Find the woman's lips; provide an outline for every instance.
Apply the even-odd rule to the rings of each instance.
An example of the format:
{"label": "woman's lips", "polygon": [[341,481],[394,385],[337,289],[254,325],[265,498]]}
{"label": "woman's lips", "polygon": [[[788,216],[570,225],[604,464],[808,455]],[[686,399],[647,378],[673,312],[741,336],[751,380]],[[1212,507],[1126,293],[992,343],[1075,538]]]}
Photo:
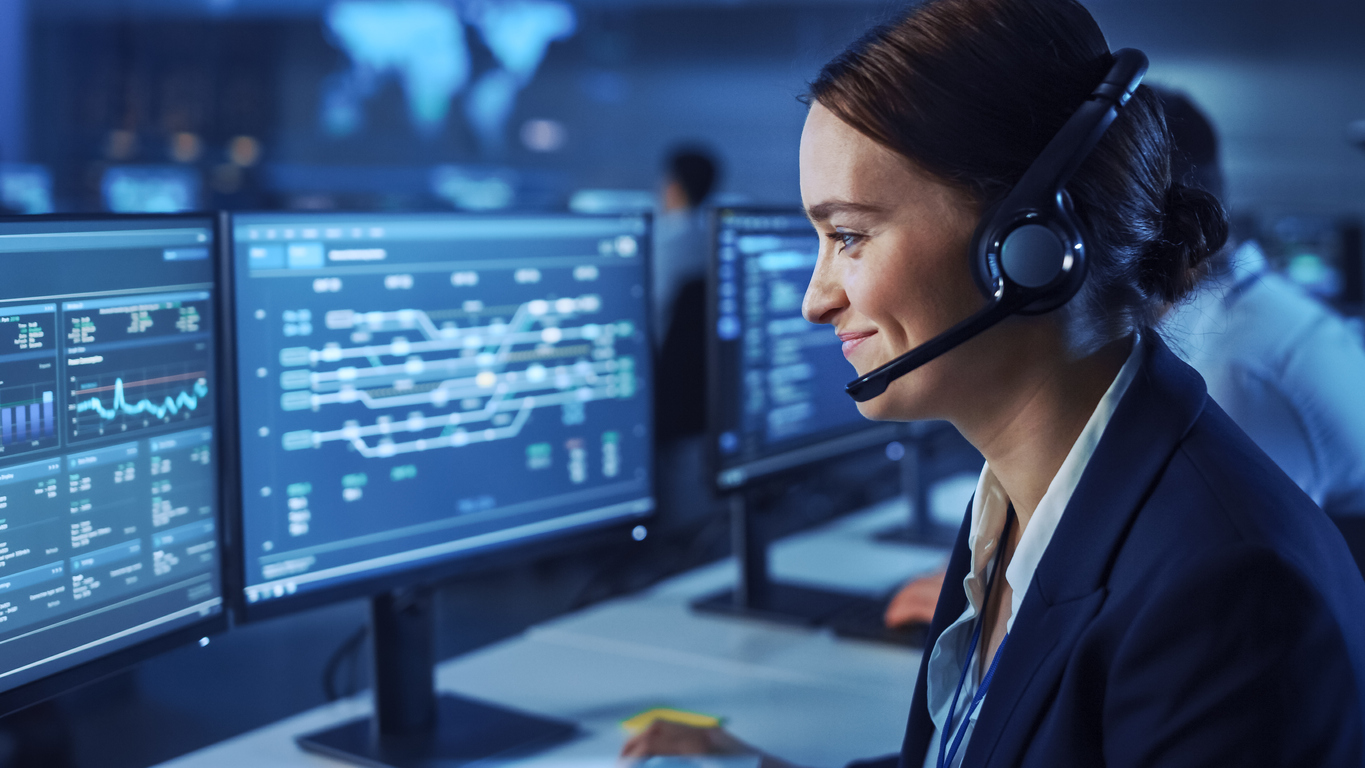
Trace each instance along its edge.
{"label": "woman's lips", "polygon": [[874,335],[875,331],[868,331],[864,332],[851,332],[837,334],[842,342],[842,349],[843,355],[847,358],[867,339]]}

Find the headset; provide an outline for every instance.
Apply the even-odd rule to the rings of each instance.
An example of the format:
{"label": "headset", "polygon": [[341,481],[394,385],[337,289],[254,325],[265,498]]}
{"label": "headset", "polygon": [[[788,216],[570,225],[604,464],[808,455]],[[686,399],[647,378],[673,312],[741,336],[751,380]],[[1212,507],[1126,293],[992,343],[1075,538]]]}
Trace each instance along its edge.
{"label": "headset", "polygon": [[984,308],[931,340],[848,384],[845,391],[857,402],[865,402],[885,392],[892,382],[979,334],[1013,314],[1036,315],[1051,311],[1067,303],[1081,289],[1087,270],[1086,247],[1066,184],[1131,98],[1148,68],[1148,58],[1135,48],[1115,51],[1110,71],[1040,153],[1008,195],[984,214],[970,246],[971,269],[977,285],[990,300]]}

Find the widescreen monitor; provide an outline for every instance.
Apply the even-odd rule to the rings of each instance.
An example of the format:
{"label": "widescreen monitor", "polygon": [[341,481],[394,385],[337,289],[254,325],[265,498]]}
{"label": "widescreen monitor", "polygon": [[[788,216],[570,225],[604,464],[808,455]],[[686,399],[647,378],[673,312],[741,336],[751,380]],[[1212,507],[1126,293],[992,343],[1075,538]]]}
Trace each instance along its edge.
{"label": "widescreen monitor", "polygon": [[855,374],[841,353],[841,343],[831,327],[810,323],[802,316],[802,302],[817,265],[820,238],[801,209],[720,208],[714,213],[709,288],[708,345],[710,384],[707,401],[714,485],[729,501],[738,577],[735,587],[693,602],[698,610],[810,625],[871,627],[877,635],[884,604],[878,599],[773,580],[768,571],[768,542],[761,519],[765,504],[749,491],[759,482],[780,482],[795,470],[812,468],[855,451],[882,445],[891,456],[892,443],[904,435],[902,426],[868,421],[843,389]]}
{"label": "widescreen monitor", "polygon": [[247,617],[346,595],[375,594],[431,568],[519,545],[644,518],[653,510],[649,347],[646,336],[648,217],[638,216],[403,214],[260,214],[234,216],[233,267],[239,424],[243,603]]}
{"label": "widescreen monitor", "polygon": [[813,274],[820,245],[819,237],[801,209],[753,209],[723,208],[715,212],[711,270],[709,343],[711,386],[708,407],[716,486],[723,491],[741,488],[752,480],[819,462],[861,448],[890,442],[901,432],[898,426],[868,421],[843,389],[856,374],[842,354],[840,342],[831,327],[809,323],[801,314],[802,301]]}
{"label": "widescreen monitor", "polygon": [[207,216],[73,219],[39,218],[0,220],[0,420],[0,713],[9,711],[111,671],[147,653],[224,627],[218,492],[218,383],[215,359],[215,221]]}

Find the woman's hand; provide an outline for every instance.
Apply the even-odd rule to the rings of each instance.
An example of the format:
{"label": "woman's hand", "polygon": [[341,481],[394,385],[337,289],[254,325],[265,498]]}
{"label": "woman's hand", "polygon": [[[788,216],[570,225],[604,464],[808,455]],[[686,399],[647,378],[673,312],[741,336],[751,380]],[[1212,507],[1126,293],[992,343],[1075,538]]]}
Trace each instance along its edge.
{"label": "woman's hand", "polygon": [[760,753],[719,727],[695,727],[657,718],[649,726],[626,742],[621,751],[621,757],[625,759],[640,760],[657,755],[756,755]]}
{"label": "woman's hand", "polygon": [[621,759],[628,761],[641,761],[657,755],[683,755],[754,756],[760,758],[760,768],[794,768],[791,764],[767,754],[741,741],[720,727],[696,727],[659,719],[653,721],[647,728],[627,741],[621,752]]}
{"label": "woman's hand", "polygon": [[916,579],[906,584],[892,599],[884,615],[884,621],[887,627],[895,628],[914,623],[929,623],[932,619],[946,575],[946,571],[940,571],[934,574]]}

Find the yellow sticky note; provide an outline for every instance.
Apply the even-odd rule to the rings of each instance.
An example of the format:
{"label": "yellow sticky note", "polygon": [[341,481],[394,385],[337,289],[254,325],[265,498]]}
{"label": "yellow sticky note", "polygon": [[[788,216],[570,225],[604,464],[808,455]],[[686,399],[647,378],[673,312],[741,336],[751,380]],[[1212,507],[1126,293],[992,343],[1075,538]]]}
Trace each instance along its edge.
{"label": "yellow sticky note", "polygon": [[628,732],[632,734],[640,733],[656,720],[664,720],[696,727],[719,727],[722,722],[721,718],[696,712],[661,707],[647,710],[622,721],[621,725]]}

